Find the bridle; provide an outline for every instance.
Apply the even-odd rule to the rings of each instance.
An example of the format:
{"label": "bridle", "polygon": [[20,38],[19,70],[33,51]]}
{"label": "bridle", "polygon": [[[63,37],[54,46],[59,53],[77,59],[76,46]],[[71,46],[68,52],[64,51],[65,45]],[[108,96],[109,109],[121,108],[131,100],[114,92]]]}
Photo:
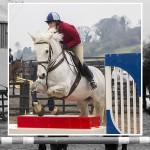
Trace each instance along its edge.
{"label": "bridle", "polygon": [[[65,54],[63,50],[62,51],[57,57],[57,58],[55,58],[52,62],[51,60],[53,52],[53,50],[50,44],[46,42],[38,42],[34,44],[49,44],[49,53],[48,60],[46,61],[37,61],[37,65],[41,65],[46,71],[47,72],[46,77],[46,85],[48,89],[48,81],[47,83],[48,77],[48,73],[52,71],[58,67],[64,60],[65,56]],[[62,55],[62,53],[64,57],[57,62],[58,58]],[[47,64],[48,66],[47,67],[43,64]]]}
{"label": "bridle", "polygon": [[53,53],[53,52],[52,48],[50,44],[46,42],[38,42],[35,44],[49,44],[49,53],[48,60],[46,61],[37,61],[37,64],[42,66],[42,68],[43,66],[46,71],[48,69],[42,64],[49,64],[51,59],[51,53]]}

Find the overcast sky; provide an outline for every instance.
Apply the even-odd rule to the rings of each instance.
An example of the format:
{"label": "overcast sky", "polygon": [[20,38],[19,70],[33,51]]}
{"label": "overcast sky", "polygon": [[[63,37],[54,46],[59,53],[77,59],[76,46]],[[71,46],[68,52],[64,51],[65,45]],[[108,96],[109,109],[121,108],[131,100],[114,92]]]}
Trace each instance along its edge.
{"label": "overcast sky", "polygon": [[[44,32],[46,31],[48,27],[46,23],[44,22],[49,12],[57,12],[60,16],[63,21],[67,22],[76,26],[91,26],[98,22],[100,19],[113,17],[111,16],[115,15],[122,16],[127,16],[135,26],[141,18],[141,5],[139,4],[33,4],[29,3],[31,4],[9,4],[9,47],[10,47],[15,50],[14,44],[18,41],[21,43],[22,48],[26,46],[29,47],[29,46],[33,47],[33,43],[28,34],[28,32],[35,34],[38,32]],[[134,9],[134,14],[133,12]]]}
{"label": "overcast sky", "polygon": [[[84,2],[89,3],[87,2],[98,3],[115,3],[113,2],[118,3],[116,2],[121,3],[143,3],[143,36],[144,40],[148,39],[149,36],[150,38],[150,20],[149,22],[150,18],[150,0],[91,0],[93,1],[89,0],[24,0],[24,2],[42,2],[40,3],[48,2],[52,2],[56,3],[63,2],[67,2],[71,3],[76,2],[80,3]],[[133,13],[135,13],[133,8],[132,14]]]}

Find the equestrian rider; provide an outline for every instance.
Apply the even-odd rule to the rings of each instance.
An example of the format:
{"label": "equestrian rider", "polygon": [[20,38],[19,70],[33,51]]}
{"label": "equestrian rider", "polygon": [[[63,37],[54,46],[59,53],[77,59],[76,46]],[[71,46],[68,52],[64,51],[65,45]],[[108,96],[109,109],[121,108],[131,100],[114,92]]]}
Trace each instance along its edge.
{"label": "equestrian rider", "polygon": [[58,32],[63,34],[63,41],[61,42],[63,45],[63,50],[68,50],[73,52],[75,56],[79,59],[82,64],[83,67],[82,68],[86,77],[90,84],[92,89],[93,89],[97,88],[97,84],[95,82],[93,78],[93,74],[86,64],[84,63],[83,62],[83,43],[82,45],[81,40],[78,32],[74,26],[62,21],[61,20],[59,15],[55,12],[50,12],[47,17],[46,21],[49,27],[48,29],[50,29],[52,27],[56,27],[56,28]]}
{"label": "equestrian rider", "polygon": [[10,47],[9,49],[9,63],[12,63],[13,61],[13,55],[11,53],[12,51]]}

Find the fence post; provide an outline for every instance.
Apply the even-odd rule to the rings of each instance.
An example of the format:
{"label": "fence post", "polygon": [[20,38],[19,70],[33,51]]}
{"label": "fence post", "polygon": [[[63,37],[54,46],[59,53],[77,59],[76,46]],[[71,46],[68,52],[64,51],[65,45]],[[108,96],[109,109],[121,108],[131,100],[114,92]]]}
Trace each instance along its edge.
{"label": "fence post", "polygon": [[29,82],[30,81],[26,80],[20,85],[20,113],[21,115],[25,114],[25,110],[27,114],[28,112],[29,114]]}
{"label": "fence post", "polygon": [[65,100],[63,100],[63,114],[65,114]]}
{"label": "fence post", "polygon": [[5,103],[6,100],[8,100],[4,97],[7,97],[7,87],[6,90],[0,90],[1,99],[0,100],[1,100],[1,104],[0,109],[1,107],[0,115],[0,119],[1,117],[3,121],[6,121],[7,119],[7,114],[5,110],[5,106],[6,108],[7,106]]}

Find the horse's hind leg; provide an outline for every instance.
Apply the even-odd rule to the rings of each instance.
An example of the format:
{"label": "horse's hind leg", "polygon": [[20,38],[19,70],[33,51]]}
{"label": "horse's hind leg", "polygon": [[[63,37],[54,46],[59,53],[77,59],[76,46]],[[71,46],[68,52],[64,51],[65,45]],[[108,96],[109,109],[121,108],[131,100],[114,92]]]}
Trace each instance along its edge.
{"label": "horse's hind leg", "polygon": [[92,103],[94,105],[94,109],[92,115],[97,115],[101,117],[101,123],[104,125],[106,121],[105,117],[106,119],[105,114],[106,116],[105,112],[106,108],[105,110],[105,99],[104,98],[100,100],[102,101],[93,100]]}
{"label": "horse's hind leg", "polygon": [[88,116],[89,112],[88,111],[88,100],[85,99],[85,100],[78,101],[77,104],[81,112],[81,116]]}

